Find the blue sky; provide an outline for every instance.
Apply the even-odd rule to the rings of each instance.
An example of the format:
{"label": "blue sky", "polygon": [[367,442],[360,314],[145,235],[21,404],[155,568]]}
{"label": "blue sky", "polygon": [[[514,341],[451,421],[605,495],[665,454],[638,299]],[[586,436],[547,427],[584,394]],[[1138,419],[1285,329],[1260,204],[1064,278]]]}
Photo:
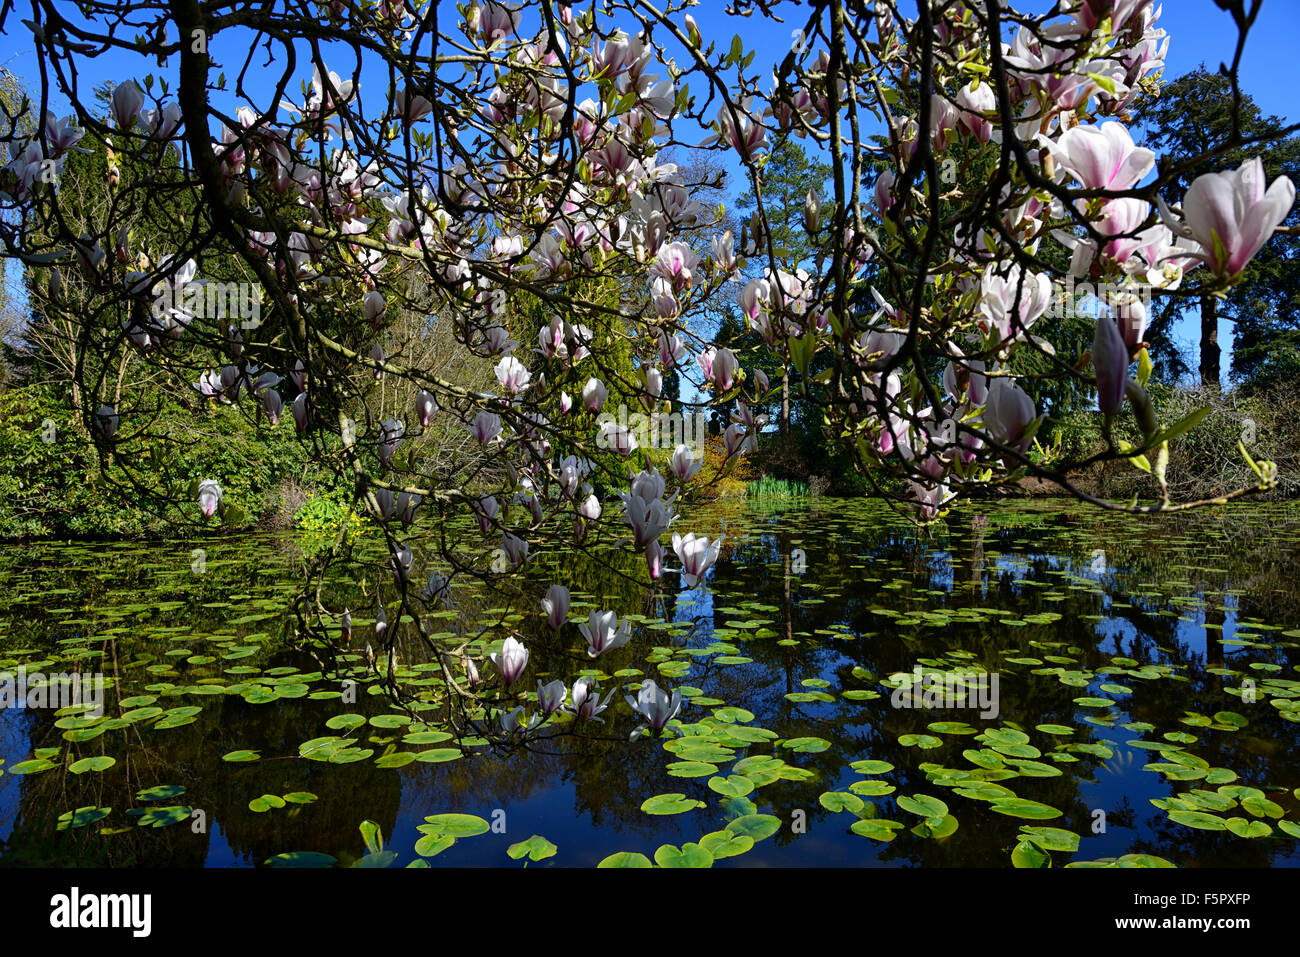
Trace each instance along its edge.
{"label": "blue sky", "polygon": [[[1300,112],[1295,91],[1300,79],[1300,57],[1296,50],[1296,37],[1300,23],[1300,0],[1265,0],[1248,42],[1241,72],[1242,89],[1254,98],[1263,111],[1294,121]],[[1217,8],[1213,0],[1164,0],[1160,25],[1171,34],[1165,74],[1172,78],[1205,63],[1211,70],[1232,57],[1237,35],[1230,14]],[[705,0],[692,11],[706,37],[715,37],[724,49],[733,34],[740,33],[747,49],[756,51],[755,64],[781,60],[791,45],[791,31],[802,25],[802,8],[791,8],[786,26],[764,23],[756,16],[748,18],[727,17],[720,2]],[[0,34],[0,65],[12,71],[34,91],[39,75],[29,33],[18,15],[9,16],[6,34]],[[149,69],[140,58],[111,54],[81,61],[80,81],[87,92],[106,80],[117,82]],[[1190,315],[1175,328],[1174,337],[1181,344],[1193,344],[1199,340],[1199,321]],[[1225,350],[1223,365],[1225,372],[1230,361],[1232,335],[1231,324],[1221,319],[1219,339]],[[237,70],[243,51],[231,48],[222,58],[231,73]],[[1044,12],[1051,4],[1039,0],[1018,5],[1027,12]],[[291,99],[298,100],[297,83],[288,91]],[[349,65],[342,60],[335,68],[342,72]],[[66,104],[55,103],[56,111],[66,110]],[[387,79],[379,78],[377,85],[385,89]],[[445,9],[454,10],[454,5],[443,0]]]}

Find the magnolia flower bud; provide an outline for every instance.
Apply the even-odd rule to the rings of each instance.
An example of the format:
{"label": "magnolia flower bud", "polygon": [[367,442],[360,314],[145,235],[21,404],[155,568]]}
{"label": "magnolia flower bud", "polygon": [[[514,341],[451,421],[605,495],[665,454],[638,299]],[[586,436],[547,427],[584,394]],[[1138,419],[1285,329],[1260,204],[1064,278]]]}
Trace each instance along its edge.
{"label": "magnolia flower bud", "polygon": [[1092,349],[1092,359],[1098,385],[1098,405],[1102,412],[1108,415],[1118,414],[1123,406],[1129,361],[1129,352],[1113,318],[1103,315],[1097,318]]}
{"label": "magnolia flower bud", "polygon": [[810,189],[807,194],[803,210],[803,221],[806,231],[810,234],[816,233],[818,229],[821,207],[820,202],[814,191]]}
{"label": "magnolia flower bud", "polygon": [[432,416],[437,410],[437,404],[432,394],[426,390],[422,390],[416,394],[414,402],[414,410],[422,426],[427,428]]}

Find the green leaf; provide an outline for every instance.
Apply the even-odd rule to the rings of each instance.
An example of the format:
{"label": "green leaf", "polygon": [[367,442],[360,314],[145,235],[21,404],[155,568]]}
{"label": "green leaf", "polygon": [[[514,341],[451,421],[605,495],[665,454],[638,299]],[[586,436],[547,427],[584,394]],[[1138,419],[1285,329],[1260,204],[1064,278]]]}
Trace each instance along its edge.
{"label": "green leaf", "polygon": [[673,792],[657,795],[647,799],[641,804],[641,810],[647,814],[663,816],[679,814],[705,806],[703,802],[688,798],[682,793]]}
{"label": "green leaf", "polygon": [[415,844],[415,852],[423,857],[432,857],[453,846],[456,842],[456,838],[444,833],[430,833],[422,836]]}
{"label": "green leaf", "polygon": [[136,796],[137,801],[152,801],[173,798],[185,792],[185,787],[178,785],[161,785],[139,791]]}
{"label": "green leaf", "polygon": [[530,860],[535,862],[554,856],[557,851],[557,846],[545,838],[539,835],[534,835],[526,840],[513,844],[508,848],[507,853],[511,859],[518,860],[526,855]]}
{"label": "green leaf", "polygon": [[1049,867],[1051,862],[1050,855],[1045,851],[1026,840],[1019,841],[1012,853],[1012,863],[1015,868],[1042,868]]}
{"label": "green leaf", "polygon": [[897,831],[903,828],[902,823],[881,819],[862,819],[855,822],[851,827],[853,833],[879,841],[888,842],[893,840]]}
{"label": "green leaf", "polygon": [[1159,432],[1146,443],[1149,448],[1157,448],[1161,443],[1169,441],[1189,431],[1201,422],[1211,411],[1212,406],[1205,406],[1192,412],[1173,425]]}
{"label": "green leaf", "polygon": [[726,831],[737,836],[748,836],[756,843],[771,836],[781,829],[781,820],[773,815],[752,813],[735,818],[726,825]]}
{"label": "green leaf", "polygon": [[687,843],[680,848],[666,844],[657,849],[654,856],[654,860],[660,867],[669,868],[711,868],[714,860],[711,854],[700,845],[696,843]]}
{"label": "green leaf", "polygon": [[1020,798],[996,800],[990,805],[995,812],[1009,816],[1042,820],[1063,816],[1061,811],[1049,805],[1038,802]]}
{"label": "green leaf", "polygon": [[365,846],[369,854],[378,854],[382,852],[384,847],[380,826],[372,820],[365,820],[358,826]]}
{"label": "green leaf", "polygon": [[436,832],[446,834],[457,838],[477,836],[489,832],[491,828],[488,821],[480,817],[473,815],[453,813],[447,813],[425,817],[426,824],[418,829],[431,833]]}
{"label": "green leaf", "polygon": [[81,828],[97,822],[107,817],[111,812],[111,808],[100,808],[92,805],[63,813],[58,819],[57,830],[65,830]]}
{"label": "green leaf", "polygon": [[896,800],[898,806],[904,810],[925,818],[940,818],[948,813],[948,806],[942,801],[928,795],[918,794],[916,795],[900,795]]}
{"label": "green leaf", "polygon": [[596,867],[601,868],[649,868],[653,866],[650,860],[643,854],[636,852],[616,852],[601,860]]}
{"label": "green leaf", "polygon": [[700,840],[699,844],[716,860],[737,856],[750,850],[754,845],[754,839],[747,835],[740,835],[724,830],[704,835]]}
{"label": "green leaf", "polygon": [[102,755],[80,759],[69,766],[69,772],[76,774],[81,774],[89,771],[100,772],[112,767],[116,764],[116,758]]}

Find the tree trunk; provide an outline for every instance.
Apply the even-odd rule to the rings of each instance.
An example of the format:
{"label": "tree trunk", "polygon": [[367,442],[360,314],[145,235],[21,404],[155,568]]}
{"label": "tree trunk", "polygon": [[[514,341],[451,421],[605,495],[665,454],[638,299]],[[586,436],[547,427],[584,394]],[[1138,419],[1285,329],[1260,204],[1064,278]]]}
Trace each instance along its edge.
{"label": "tree trunk", "polygon": [[790,399],[789,370],[787,365],[782,372],[782,396],[779,428],[782,435],[787,435],[789,432],[790,420]]}
{"label": "tree trunk", "polygon": [[1221,350],[1217,342],[1217,299],[1211,296],[1203,296],[1201,301],[1200,373],[1202,386],[1211,387],[1217,390],[1220,386],[1220,364]]}

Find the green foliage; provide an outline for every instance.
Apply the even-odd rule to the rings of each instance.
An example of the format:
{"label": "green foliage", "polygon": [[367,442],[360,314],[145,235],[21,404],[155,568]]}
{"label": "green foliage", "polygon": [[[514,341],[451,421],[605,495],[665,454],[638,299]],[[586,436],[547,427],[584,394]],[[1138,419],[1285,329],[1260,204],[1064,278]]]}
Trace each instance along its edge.
{"label": "green foliage", "polygon": [[324,545],[337,539],[342,529],[347,528],[346,536],[350,542],[366,532],[370,526],[365,516],[352,508],[351,489],[339,488],[312,496],[296,510],[293,518],[295,527],[302,536],[304,547]]}
{"label": "green foliage", "polygon": [[[202,522],[191,489],[202,479],[215,478],[223,489],[223,509],[236,519],[234,527],[250,525],[280,507],[280,483],[292,479],[310,485],[325,481],[325,475],[310,460],[310,449],[298,442],[287,422],[274,429],[246,420],[236,408],[211,405],[197,413],[171,397],[153,395],[146,422],[152,436],[144,450],[125,440],[101,470],[99,451],[72,414],[66,392],[56,385],[38,384],[0,393],[0,537],[81,537],[158,535],[173,531],[178,524]],[[132,488],[126,466],[159,479],[147,489]],[[146,425],[128,412],[123,417],[120,438]]]}
{"label": "green foliage", "polygon": [[804,497],[809,494],[809,486],[807,482],[763,476],[747,485],[747,494],[749,498],[783,498]]}

